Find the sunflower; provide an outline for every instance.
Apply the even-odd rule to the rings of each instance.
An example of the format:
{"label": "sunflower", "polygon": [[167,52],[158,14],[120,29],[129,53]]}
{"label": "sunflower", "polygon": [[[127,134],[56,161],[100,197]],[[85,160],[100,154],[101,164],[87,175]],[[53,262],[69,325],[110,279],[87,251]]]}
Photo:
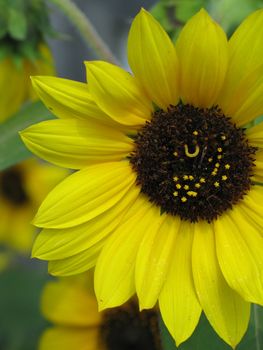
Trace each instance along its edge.
{"label": "sunflower", "polygon": [[29,224],[37,208],[48,192],[65,177],[66,173],[65,169],[60,169],[44,164],[39,163],[36,159],[30,159],[8,169],[0,173],[0,242],[5,245],[21,253],[28,254],[31,248],[35,234],[35,228]]}
{"label": "sunflower", "polygon": [[0,122],[5,121],[9,117],[18,111],[22,104],[28,99],[34,100],[36,96],[30,83],[30,76],[37,74],[54,74],[54,68],[52,56],[50,50],[44,43],[40,43],[37,48],[37,52],[40,57],[33,62],[26,58],[22,59],[18,66],[11,55],[0,60],[0,86],[2,86],[1,90],[6,92],[1,94],[0,99]]}
{"label": "sunflower", "polygon": [[149,13],[142,9],[133,21],[128,38],[128,58],[133,74],[106,62],[86,62],[88,84],[49,77],[34,77],[33,85],[43,101],[60,119],[42,122],[22,132],[22,138],[29,149],[37,155],[58,165],[79,170],[59,184],[43,201],[33,223],[43,229],[35,241],[32,256],[49,261],[49,272],[55,275],[70,275],[85,271],[95,265],[95,290],[100,310],[121,305],[137,292],[140,309],[151,309],[158,301],[163,320],[178,345],[189,338],[198,323],[202,309],[217,334],[234,348],[246,331],[250,315],[250,303],[263,304],[263,242],[262,238],[263,168],[263,123],[252,126],[255,119],[263,113],[263,10],[256,11],[244,21],[228,41],[224,32],[203,9],[191,18],[182,29],[175,46],[160,25]]}
{"label": "sunflower", "polygon": [[147,310],[143,312],[139,312],[138,305],[134,299],[119,308],[113,309],[99,313],[97,307],[97,303],[89,276],[80,276],[73,278],[67,278],[56,281],[48,282],[43,291],[41,303],[42,312],[46,319],[55,324],[55,327],[51,327],[44,331],[40,339],[39,350],[55,350],[59,349],[70,350],[74,349],[89,350],[119,350],[128,349],[143,350],[147,349],[156,350],[161,350],[161,345],[158,330],[158,317],[155,310]]}

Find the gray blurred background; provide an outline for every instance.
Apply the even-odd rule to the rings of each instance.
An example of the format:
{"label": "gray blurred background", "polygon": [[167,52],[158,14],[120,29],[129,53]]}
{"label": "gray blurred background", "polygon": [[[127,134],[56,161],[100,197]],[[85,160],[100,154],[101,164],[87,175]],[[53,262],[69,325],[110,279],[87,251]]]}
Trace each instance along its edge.
{"label": "gray blurred background", "polygon": [[[101,36],[108,45],[123,67],[127,66],[126,55],[126,42],[128,30],[132,20],[141,7],[148,9],[156,3],[156,0],[133,0],[129,1],[119,0],[75,0],[74,2],[85,12]],[[63,40],[51,40],[50,43],[55,58],[58,76],[77,80],[81,81],[85,80],[85,71],[83,61],[97,59],[97,58],[84,44],[82,39],[76,30],[63,15],[53,6],[51,6],[51,19],[53,26],[56,30],[63,38]]]}

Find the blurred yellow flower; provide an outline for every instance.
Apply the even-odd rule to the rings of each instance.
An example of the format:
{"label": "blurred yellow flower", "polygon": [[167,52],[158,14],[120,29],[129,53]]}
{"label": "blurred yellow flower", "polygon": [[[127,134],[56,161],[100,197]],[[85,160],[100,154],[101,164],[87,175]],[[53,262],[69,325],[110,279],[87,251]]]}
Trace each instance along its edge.
{"label": "blurred yellow flower", "polygon": [[68,278],[57,281],[49,282],[45,287],[43,292],[41,305],[43,315],[55,325],[44,332],[40,340],[39,350],[56,350],[60,349],[67,350],[106,350],[129,349],[144,350],[148,349],[155,350],[161,350],[160,338],[158,330],[158,316],[155,310],[139,312],[138,305],[135,300],[133,300],[119,308],[113,309],[99,313],[97,307],[97,302],[91,285],[85,283],[86,278],[78,277],[74,278]]}
{"label": "blurred yellow flower", "polygon": [[41,163],[35,159],[30,159],[19,164],[4,171],[0,172],[0,243],[1,243],[21,253],[29,253],[35,236],[36,230],[30,223],[37,208],[48,192],[60,181],[66,176],[66,170]]}
{"label": "blurred yellow flower", "polygon": [[22,61],[18,66],[13,60],[12,56],[8,56],[0,60],[0,87],[2,92],[0,96],[0,123],[2,122],[19,110],[21,106],[25,101],[30,99],[33,100],[37,97],[33,90],[30,80],[30,76],[38,74],[46,75],[55,74],[53,61],[51,53],[48,47],[44,43],[38,45],[39,58],[33,62],[26,58],[22,59]]}
{"label": "blurred yellow flower", "polygon": [[[22,39],[21,33],[11,29],[16,23],[8,23],[11,17],[10,13],[15,9],[6,1],[1,2],[1,15],[6,18],[1,27],[0,52],[0,87],[1,91],[0,100],[0,124],[9,118],[20,109],[23,103],[37,98],[30,81],[30,75],[41,74],[55,74],[53,58],[48,46],[44,42],[44,31],[49,29],[47,24],[42,28],[45,16],[42,3],[29,0],[22,5],[27,25]],[[30,223],[37,208],[47,193],[66,175],[66,171],[41,163],[35,159],[31,159],[4,171],[0,172],[0,243],[6,245],[19,252],[28,254],[31,248],[35,230]],[[11,255],[7,252],[7,256],[3,254],[0,264],[4,268]],[[42,19],[42,24],[37,20],[37,16]],[[3,6],[7,6],[6,11]]]}
{"label": "blurred yellow flower", "polygon": [[263,241],[262,237],[263,175],[263,123],[248,129],[252,121],[263,113],[263,10],[253,13],[239,27],[229,41],[220,26],[203,10],[191,18],[182,30],[175,46],[157,21],[146,10],[141,10],[132,23],[128,41],[128,60],[134,75],[106,62],[86,62],[88,84],[50,77],[35,77],[34,86],[41,99],[60,119],[42,122],[22,132],[23,141],[35,154],[55,164],[80,170],[66,179],[51,192],[41,206],[34,220],[36,226],[43,228],[34,245],[33,256],[49,261],[49,271],[55,275],[69,275],[82,272],[95,265],[95,289],[100,309],[121,305],[137,292],[141,310],[152,308],[158,301],[164,322],[178,345],[190,337],[198,322],[202,310],[217,333],[232,347],[236,346],[246,331],[250,315],[250,302],[263,304]]}

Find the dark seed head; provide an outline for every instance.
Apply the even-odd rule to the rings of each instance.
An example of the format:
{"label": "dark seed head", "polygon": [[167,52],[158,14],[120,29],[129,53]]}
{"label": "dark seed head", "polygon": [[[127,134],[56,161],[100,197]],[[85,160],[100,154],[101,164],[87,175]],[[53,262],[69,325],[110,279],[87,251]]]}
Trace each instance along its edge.
{"label": "dark seed head", "polygon": [[170,106],[168,111],[159,110],[154,113],[151,121],[146,123],[144,127],[140,130],[135,141],[135,149],[130,159],[133,168],[137,174],[137,184],[141,187],[141,191],[148,196],[150,201],[159,206],[162,212],[166,212],[173,215],[179,215],[181,219],[193,222],[204,220],[210,222],[215,219],[225,211],[240,201],[250,188],[254,157],[256,148],[250,146],[245,136],[244,129],[236,127],[229,118],[224,115],[218,107],[214,107],[207,109],[201,109],[188,105],[180,104],[176,106]]}

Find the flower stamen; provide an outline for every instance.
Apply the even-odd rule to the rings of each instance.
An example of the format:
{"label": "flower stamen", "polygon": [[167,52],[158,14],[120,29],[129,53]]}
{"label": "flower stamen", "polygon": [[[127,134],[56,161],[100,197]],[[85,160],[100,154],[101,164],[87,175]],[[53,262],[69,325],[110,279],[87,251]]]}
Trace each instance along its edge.
{"label": "flower stamen", "polygon": [[187,144],[185,144],[184,147],[185,151],[185,155],[190,158],[192,158],[197,157],[200,151],[200,147],[197,145],[195,145],[195,151],[192,153],[189,152],[189,149]]}

